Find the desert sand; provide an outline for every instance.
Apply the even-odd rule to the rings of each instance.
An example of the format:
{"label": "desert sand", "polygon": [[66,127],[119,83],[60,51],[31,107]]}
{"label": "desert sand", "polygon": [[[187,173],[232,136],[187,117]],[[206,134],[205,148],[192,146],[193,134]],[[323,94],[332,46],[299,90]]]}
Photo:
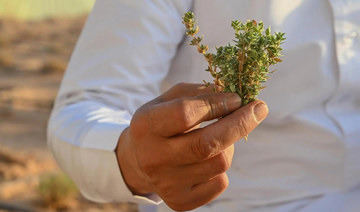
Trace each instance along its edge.
{"label": "desert sand", "polygon": [[46,145],[46,127],[49,115],[63,75],[72,52],[87,16],[68,18],[55,18],[38,21],[20,21],[0,19],[0,211],[6,211],[1,209],[3,205],[29,208],[33,211],[124,211],[135,212],[138,208],[133,204],[103,204],[91,203],[78,195],[67,200],[61,205],[54,205],[44,202],[38,191],[39,184],[47,174],[60,172],[60,171]]}

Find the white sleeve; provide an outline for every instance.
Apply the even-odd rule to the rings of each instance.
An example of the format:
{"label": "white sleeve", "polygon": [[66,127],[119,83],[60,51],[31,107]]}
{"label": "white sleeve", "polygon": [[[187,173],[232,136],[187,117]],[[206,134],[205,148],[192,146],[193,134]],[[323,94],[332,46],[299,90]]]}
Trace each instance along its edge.
{"label": "white sleeve", "polygon": [[191,0],[174,1],[170,0],[103,0],[96,2],[78,42],[64,77],[48,126],[48,144],[61,168],[74,180],[82,194],[90,200],[99,202],[124,201],[143,203],[158,203],[162,200],[154,194],[144,197],[134,196],[126,186],[122,177],[114,150],[122,130],[128,126],[133,114],[141,105],[159,95],[161,82],[166,76],[172,60],[176,53],[178,44],[182,41],[184,34],[184,29],[181,23],[182,14],[191,8]]}

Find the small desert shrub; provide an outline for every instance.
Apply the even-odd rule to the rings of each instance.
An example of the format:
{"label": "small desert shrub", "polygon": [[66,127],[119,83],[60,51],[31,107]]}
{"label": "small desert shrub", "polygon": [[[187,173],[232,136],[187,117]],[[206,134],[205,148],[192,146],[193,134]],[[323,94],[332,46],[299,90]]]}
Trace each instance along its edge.
{"label": "small desert shrub", "polygon": [[55,173],[49,174],[43,176],[38,186],[38,193],[40,197],[42,202],[47,206],[51,208],[65,208],[72,207],[76,201],[76,198],[78,194],[78,190],[73,182],[69,177],[62,173]]}

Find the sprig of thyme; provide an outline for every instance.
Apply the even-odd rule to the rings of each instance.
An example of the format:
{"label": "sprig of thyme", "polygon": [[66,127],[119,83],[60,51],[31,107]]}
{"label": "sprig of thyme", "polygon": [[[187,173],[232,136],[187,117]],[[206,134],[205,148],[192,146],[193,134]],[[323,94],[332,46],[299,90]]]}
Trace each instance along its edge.
{"label": "sprig of thyme", "polygon": [[[196,46],[199,53],[203,54],[208,63],[208,67],[205,71],[209,71],[214,79],[215,89],[216,92],[232,92],[236,93],[241,97],[243,105],[256,100],[259,93],[265,86],[261,85],[269,78],[268,74],[274,72],[269,70],[270,66],[281,62],[281,45],[285,39],[282,31],[271,35],[270,27],[264,30],[262,21],[258,23],[254,20],[243,23],[236,20],[230,24],[235,31],[235,45],[231,45],[221,46],[216,48],[216,53],[208,53],[208,46],[201,43],[203,37],[196,36],[199,30],[199,26],[195,26],[196,22],[193,12],[186,12],[183,17],[183,23],[187,29],[186,34],[193,38],[188,45]],[[207,86],[210,86],[209,82],[204,81]]]}

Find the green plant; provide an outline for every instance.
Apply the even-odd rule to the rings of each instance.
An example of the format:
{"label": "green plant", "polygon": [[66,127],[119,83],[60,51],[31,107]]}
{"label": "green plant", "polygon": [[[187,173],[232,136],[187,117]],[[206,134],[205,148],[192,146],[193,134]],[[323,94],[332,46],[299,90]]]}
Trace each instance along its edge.
{"label": "green plant", "polygon": [[37,190],[40,197],[43,203],[47,206],[53,208],[62,208],[71,207],[74,203],[75,199],[78,194],[78,191],[75,184],[73,182],[69,177],[62,173],[54,173],[43,176],[38,186]]}
{"label": "green plant", "polygon": [[[230,24],[235,31],[235,45],[229,44],[225,46],[216,47],[216,53],[208,53],[208,46],[201,43],[203,37],[196,36],[199,30],[199,26],[195,26],[196,22],[193,12],[186,12],[183,17],[183,23],[187,29],[186,34],[193,37],[189,44],[197,47],[198,52],[203,54],[208,63],[208,67],[206,71],[210,72],[214,80],[215,87],[214,91],[219,92],[232,92],[236,93],[241,97],[243,105],[256,100],[261,89],[266,87],[262,85],[268,78],[268,74],[274,72],[269,70],[270,66],[282,61],[280,58],[282,49],[281,45],[285,39],[282,31],[271,35],[270,27],[264,30],[262,21],[258,23],[254,20],[243,23],[236,20]],[[209,82],[204,81],[207,86],[210,86]]]}

